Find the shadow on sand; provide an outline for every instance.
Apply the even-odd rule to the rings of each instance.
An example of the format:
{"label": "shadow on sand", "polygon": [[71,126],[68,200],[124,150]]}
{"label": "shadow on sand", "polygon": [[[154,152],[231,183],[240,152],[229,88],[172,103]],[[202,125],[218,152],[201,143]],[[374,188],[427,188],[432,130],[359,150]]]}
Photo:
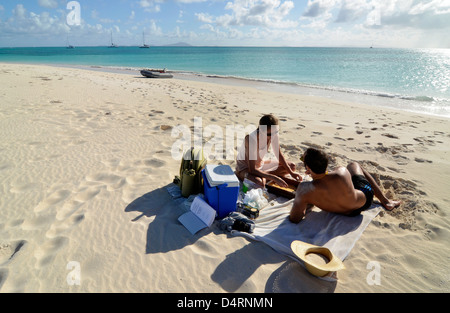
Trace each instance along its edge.
{"label": "shadow on sand", "polygon": [[[254,291],[255,286],[246,286],[248,280],[257,270],[261,265],[283,263],[280,267],[272,273],[265,285],[265,292],[280,292],[284,293],[295,292],[334,292],[337,282],[330,282],[318,279],[307,272],[303,266],[287,257],[276,252],[265,243],[249,240],[248,244],[228,255],[218,266],[212,274],[210,278],[228,292],[235,292],[246,288],[250,292]],[[152,219],[148,226],[145,253],[149,254],[158,253],[164,253],[180,249],[193,244],[202,236],[206,236],[212,232],[218,235],[224,233],[218,228],[216,222],[210,229],[204,229],[193,235],[178,221],[178,217],[184,212],[181,207],[181,203],[174,200],[167,190],[168,185],[147,193],[134,200],[125,208],[125,212],[136,212],[141,213],[130,221],[134,222],[144,217]]]}
{"label": "shadow on sand", "polygon": [[184,211],[179,207],[182,205],[174,200],[167,190],[167,186],[154,190],[143,195],[133,201],[125,208],[125,212],[139,212],[141,214],[131,220],[134,222],[145,216],[145,217],[154,219],[148,224],[147,239],[145,250],[147,254],[165,252],[181,249],[196,242],[199,238],[208,234],[212,230],[203,230],[195,235],[191,235],[187,229],[182,224],[178,222],[178,218]]}

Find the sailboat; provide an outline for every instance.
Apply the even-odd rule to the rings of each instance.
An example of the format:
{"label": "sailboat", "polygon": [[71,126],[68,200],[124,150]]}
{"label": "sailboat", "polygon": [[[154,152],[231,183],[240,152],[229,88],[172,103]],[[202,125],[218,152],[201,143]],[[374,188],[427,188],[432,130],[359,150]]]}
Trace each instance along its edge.
{"label": "sailboat", "polygon": [[67,37],[67,44],[66,48],[69,49],[74,49],[74,46],[69,43],[68,36]]}
{"label": "sailboat", "polygon": [[143,31],[143,45],[138,48],[150,48],[150,46],[146,44],[145,43],[145,36]]}
{"label": "sailboat", "polygon": [[110,44],[109,48],[117,48],[118,46],[117,45],[113,43],[112,30],[111,33],[111,46]]}

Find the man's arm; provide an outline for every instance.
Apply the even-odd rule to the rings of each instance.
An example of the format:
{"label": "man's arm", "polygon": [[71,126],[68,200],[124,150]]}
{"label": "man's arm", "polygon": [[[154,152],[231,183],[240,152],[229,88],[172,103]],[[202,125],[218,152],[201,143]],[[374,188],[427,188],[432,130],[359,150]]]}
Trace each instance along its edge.
{"label": "man's arm", "polygon": [[306,211],[308,207],[308,200],[307,202],[308,195],[312,189],[312,183],[310,182],[306,182],[300,184],[297,189],[293,206],[290,212],[289,219],[290,221],[294,223],[298,223],[302,220],[306,213]]}

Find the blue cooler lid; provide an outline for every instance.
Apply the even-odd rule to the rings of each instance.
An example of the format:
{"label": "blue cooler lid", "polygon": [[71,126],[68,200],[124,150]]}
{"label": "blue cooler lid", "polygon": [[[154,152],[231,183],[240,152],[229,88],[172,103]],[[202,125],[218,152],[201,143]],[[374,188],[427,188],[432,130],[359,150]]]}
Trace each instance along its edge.
{"label": "blue cooler lid", "polygon": [[207,164],[205,168],[205,173],[209,183],[211,187],[219,186],[226,183],[230,187],[239,187],[239,180],[232,169],[229,165],[219,165]]}

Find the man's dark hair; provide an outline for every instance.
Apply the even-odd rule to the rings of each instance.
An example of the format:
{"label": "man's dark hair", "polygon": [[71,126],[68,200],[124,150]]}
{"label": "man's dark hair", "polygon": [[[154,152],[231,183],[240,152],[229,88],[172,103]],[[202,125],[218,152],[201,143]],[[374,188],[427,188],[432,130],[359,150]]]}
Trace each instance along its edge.
{"label": "man's dark hair", "polygon": [[269,115],[265,115],[260,119],[259,124],[260,125],[264,125],[268,127],[271,126],[280,124],[279,123],[278,118],[271,114],[267,114]]}
{"label": "man's dark hair", "polygon": [[328,165],[328,158],[326,154],[322,151],[312,148],[308,148],[306,151],[304,159],[305,165],[307,165],[313,172],[317,174],[321,174],[325,173]]}

